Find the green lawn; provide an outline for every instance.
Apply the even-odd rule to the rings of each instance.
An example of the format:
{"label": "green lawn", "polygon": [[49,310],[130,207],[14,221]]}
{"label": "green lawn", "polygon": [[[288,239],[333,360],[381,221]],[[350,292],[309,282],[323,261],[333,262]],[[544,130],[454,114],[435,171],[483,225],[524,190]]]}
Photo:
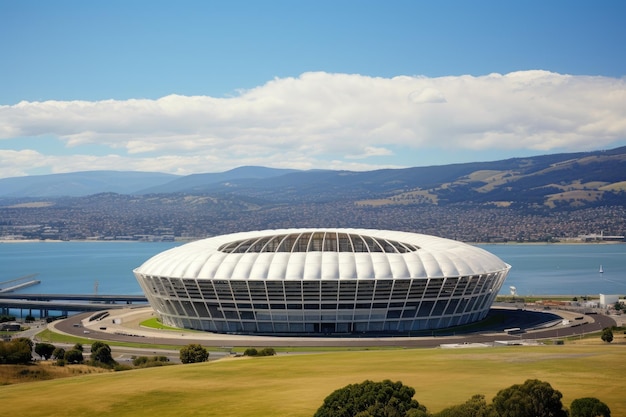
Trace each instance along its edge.
{"label": "green lawn", "polygon": [[290,353],[272,357],[250,358],[234,358],[208,363],[163,367],[21,384],[0,387],[0,395],[5,405],[3,409],[21,417],[38,416],[157,416],[161,417],[174,416],[260,416],[311,416],[327,395],[337,388],[368,379],[376,381],[387,379],[399,381],[416,389],[416,399],[434,412],[447,406],[462,403],[476,393],[485,394],[489,402],[498,390],[531,378],[547,381],[564,395],[563,402],[568,407],[573,399],[588,396],[596,397],[608,404],[614,416],[626,415],[626,400],[621,381],[626,373],[625,345],[565,345],[561,346],[513,347],[450,349],[422,349],[351,351],[306,354]]}

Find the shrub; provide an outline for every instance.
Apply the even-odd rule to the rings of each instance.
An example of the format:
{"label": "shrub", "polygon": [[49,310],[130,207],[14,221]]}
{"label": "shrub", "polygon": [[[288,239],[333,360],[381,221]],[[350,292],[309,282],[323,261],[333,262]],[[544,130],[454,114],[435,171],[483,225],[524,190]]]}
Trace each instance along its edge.
{"label": "shrub", "polygon": [[63,359],[66,351],[62,347],[59,347],[55,348],[52,354],[52,357],[55,359]]}
{"label": "shrub", "polygon": [[74,348],[66,352],[64,358],[67,363],[74,364],[82,363],[84,360],[83,353],[76,349]]}
{"label": "shrub", "polygon": [[180,359],[183,364],[192,363],[203,362],[208,360],[209,356],[208,350],[198,344],[190,344],[180,349]]}
{"label": "shrub", "polygon": [[613,341],[614,336],[611,328],[609,327],[605,328],[604,328],[601,335],[601,340],[605,342],[610,343]]}
{"label": "shrub", "polygon": [[247,356],[272,356],[276,354],[275,349],[273,348],[264,348],[260,350],[260,351],[255,348],[249,348],[244,351],[244,355]]}
{"label": "shrub", "polygon": [[169,359],[165,356],[154,356],[150,358],[145,356],[141,356],[133,359],[133,365],[136,367],[143,368],[161,366],[169,364]]}
{"label": "shrub", "polygon": [[27,338],[17,338],[8,342],[0,342],[0,364],[29,364],[32,360],[32,356],[33,342]]}
{"label": "shrub", "polygon": [[258,353],[257,349],[253,348],[247,348],[244,352],[244,356],[257,356],[258,354]]}
{"label": "shrub", "polygon": [[96,341],[91,346],[91,361],[93,365],[98,366],[103,365],[110,366],[114,366],[116,363],[112,356],[112,352],[110,346],[102,342]]}
{"label": "shrub", "polygon": [[273,356],[276,354],[275,349],[271,348],[265,348],[258,352],[259,357],[260,356]]}

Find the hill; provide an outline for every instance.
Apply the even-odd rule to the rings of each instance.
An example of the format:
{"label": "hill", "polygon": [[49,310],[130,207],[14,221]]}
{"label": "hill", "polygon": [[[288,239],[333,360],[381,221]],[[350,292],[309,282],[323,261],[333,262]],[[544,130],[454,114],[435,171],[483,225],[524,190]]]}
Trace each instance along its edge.
{"label": "hill", "polygon": [[12,197],[16,198],[27,197],[48,197],[71,196],[82,196],[106,192],[111,192],[123,194],[131,194],[141,189],[158,185],[171,181],[178,176],[162,173],[137,172],[125,171],[87,171],[80,172],[18,177],[0,179],[0,197]]}
{"label": "hill", "polygon": [[623,205],[626,201],[626,147],[611,150],[557,154],[497,161],[369,171],[364,172],[323,170],[302,171],[261,167],[241,167],[221,173],[208,173],[183,176],[155,173],[99,171],[0,179],[0,196],[18,198],[87,196],[102,193],[111,193],[140,196],[159,194],[216,195],[244,199],[252,199],[263,204],[271,202],[294,203],[310,202],[349,201],[372,205],[426,204],[441,205],[472,202],[478,204],[500,206],[527,204],[549,207],[586,207],[604,205]]}
{"label": "hill", "polygon": [[548,155],[495,161],[361,172],[324,170],[299,171],[257,167],[242,167],[222,173],[199,174],[181,177],[162,174],[111,172],[91,172],[0,180],[0,239],[160,239],[193,238],[239,231],[296,227],[354,227],[414,231],[466,241],[552,241],[587,234],[626,235],[626,146],[612,150]]}

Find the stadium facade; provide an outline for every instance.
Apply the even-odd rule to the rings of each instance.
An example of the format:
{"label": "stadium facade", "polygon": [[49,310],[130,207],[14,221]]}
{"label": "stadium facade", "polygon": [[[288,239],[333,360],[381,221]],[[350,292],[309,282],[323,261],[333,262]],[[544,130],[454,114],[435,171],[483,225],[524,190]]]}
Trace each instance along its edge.
{"label": "stadium facade", "polygon": [[158,254],[133,271],[151,306],[164,324],[177,327],[225,333],[268,334],[311,334],[420,331],[462,325],[483,319],[487,314],[511,267],[491,253],[477,247],[455,241],[427,235],[394,231],[326,228],[322,229],[293,229],[246,232],[219,236],[188,243]]}

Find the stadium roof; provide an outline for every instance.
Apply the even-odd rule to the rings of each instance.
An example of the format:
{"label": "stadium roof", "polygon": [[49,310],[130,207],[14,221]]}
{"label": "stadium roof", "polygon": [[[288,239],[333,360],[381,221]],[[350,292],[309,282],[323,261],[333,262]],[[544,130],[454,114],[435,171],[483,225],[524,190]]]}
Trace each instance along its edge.
{"label": "stadium roof", "polygon": [[457,276],[469,276],[500,271],[511,267],[494,255],[480,248],[456,241],[427,235],[406,232],[364,229],[307,228],[244,232],[214,237],[189,243],[158,254],[135,270],[141,274],[148,275],[183,278],[238,280],[323,280],[425,278]]}

